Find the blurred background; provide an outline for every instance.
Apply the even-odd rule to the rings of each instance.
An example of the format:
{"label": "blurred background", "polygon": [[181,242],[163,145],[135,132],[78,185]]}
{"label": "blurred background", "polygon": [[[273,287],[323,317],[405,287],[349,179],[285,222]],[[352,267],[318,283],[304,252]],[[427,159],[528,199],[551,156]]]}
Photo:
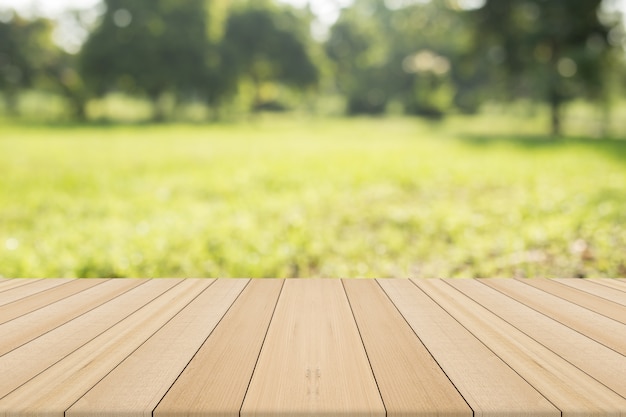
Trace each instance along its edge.
{"label": "blurred background", "polygon": [[626,276],[626,35],[623,0],[0,0],[0,277],[152,277],[165,276],[252,277],[549,277]]}

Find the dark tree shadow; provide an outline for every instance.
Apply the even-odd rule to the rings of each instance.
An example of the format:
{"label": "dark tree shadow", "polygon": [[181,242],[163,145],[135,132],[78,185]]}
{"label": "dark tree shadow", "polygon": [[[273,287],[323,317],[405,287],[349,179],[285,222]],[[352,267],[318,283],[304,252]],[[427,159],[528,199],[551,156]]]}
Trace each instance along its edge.
{"label": "dark tree shadow", "polygon": [[549,135],[517,135],[495,134],[459,134],[458,137],[466,143],[479,147],[486,147],[503,144],[511,144],[528,150],[539,149],[553,149],[566,148],[574,146],[578,147],[587,148],[591,151],[596,152],[602,152],[621,161],[626,163],[626,138],[611,137],[599,139],[590,137],[580,136],[568,136],[556,138]]}

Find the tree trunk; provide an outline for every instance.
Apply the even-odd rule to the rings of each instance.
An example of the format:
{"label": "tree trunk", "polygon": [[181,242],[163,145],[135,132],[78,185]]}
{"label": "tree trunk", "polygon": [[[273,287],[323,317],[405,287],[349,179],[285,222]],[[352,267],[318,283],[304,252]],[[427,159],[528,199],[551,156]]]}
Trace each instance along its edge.
{"label": "tree trunk", "polygon": [[210,122],[216,122],[222,120],[222,113],[221,111],[222,109],[219,103],[215,102],[209,102],[208,105],[208,116],[207,120]]}
{"label": "tree trunk", "polygon": [[561,106],[563,102],[563,97],[561,91],[561,87],[562,79],[558,68],[558,64],[561,57],[560,50],[560,44],[556,39],[552,38],[550,43],[551,45],[552,54],[550,60],[550,76],[549,80],[550,84],[548,92],[549,96],[548,96],[551,114],[551,133],[554,139],[560,137],[562,133]]}
{"label": "tree trunk", "polygon": [[86,109],[87,101],[85,93],[80,89],[73,89],[63,84],[61,86],[63,94],[65,95],[71,107],[72,116],[76,121],[81,122],[85,122],[87,119],[87,113]]}
{"label": "tree trunk", "polygon": [[77,99],[73,101],[74,105],[73,114],[76,120],[80,122],[83,122],[87,121],[86,102],[82,99]]}
{"label": "tree trunk", "polygon": [[74,91],[67,87],[62,84],[62,91],[69,103],[71,111],[71,116],[74,120],[79,122],[83,122],[87,121],[87,113],[86,109],[87,101],[84,94],[81,92]]}
{"label": "tree trunk", "polygon": [[253,73],[251,79],[252,77],[252,81],[254,88],[254,100],[252,105],[252,109],[253,113],[259,112],[263,101],[262,99],[261,88],[261,83],[260,78],[256,76],[257,75]]}
{"label": "tree trunk", "polygon": [[159,123],[163,123],[166,119],[166,111],[164,103],[161,94],[152,100],[153,104],[153,109],[152,122]]}
{"label": "tree trunk", "polygon": [[601,120],[600,137],[604,139],[608,138],[611,134],[612,115],[612,111],[610,103],[608,99],[604,99],[601,105],[601,117],[600,115]]}
{"label": "tree trunk", "polygon": [[551,123],[551,132],[552,136],[556,138],[561,136],[562,132],[561,113],[561,109],[562,99],[559,93],[554,88],[550,94]]}

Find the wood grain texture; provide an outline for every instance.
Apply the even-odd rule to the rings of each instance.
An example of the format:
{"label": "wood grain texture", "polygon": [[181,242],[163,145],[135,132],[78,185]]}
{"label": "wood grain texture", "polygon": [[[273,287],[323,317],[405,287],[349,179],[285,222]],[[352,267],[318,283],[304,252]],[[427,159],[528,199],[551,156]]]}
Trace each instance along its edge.
{"label": "wood grain texture", "polygon": [[[159,279],[146,282],[85,313],[51,330],[47,331],[16,349],[9,352],[0,357],[0,369],[6,370],[4,374],[5,378],[0,378],[0,399],[50,366],[54,364],[150,302],[174,286],[180,284],[180,280],[165,280]],[[0,331],[6,325],[23,322],[20,318],[0,326]],[[124,281],[113,281],[114,286],[125,288]],[[29,322],[29,326],[36,327],[37,322]]]}
{"label": "wood grain texture", "polygon": [[586,280],[592,282],[596,283],[610,287],[621,291],[626,292],[626,283],[622,281],[616,279],[604,278],[601,278],[597,279],[588,279]]}
{"label": "wood grain texture", "polygon": [[387,417],[407,417],[433,415],[458,416],[472,416],[471,409],[427,350],[377,283],[372,280],[343,280],[344,286],[351,306],[375,377],[387,412]]}
{"label": "wood grain texture", "polygon": [[385,410],[342,285],[339,280],[287,280],[284,286],[241,411],[242,417],[299,416],[385,416]]}
{"label": "wood grain texture", "polygon": [[577,305],[603,315],[626,325],[626,307],[572,287],[564,285],[549,279],[524,279],[519,281],[532,286],[571,302]]}
{"label": "wood grain texture", "polygon": [[419,286],[434,300],[521,376],[540,392],[563,413],[563,417],[586,416],[619,416],[621,411],[626,410],[626,400],[605,386],[548,349],[455,289],[452,289],[444,280],[426,280],[419,282]]}
{"label": "wood grain texture", "polygon": [[412,282],[408,280],[377,280],[446,374],[473,410],[475,416],[560,416],[560,412],[506,364],[429,297],[418,287],[419,281]]}
{"label": "wood grain texture", "polygon": [[96,416],[103,417],[116,417],[122,415],[126,417],[152,416],[152,412],[197,351],[247,284],[249,280],[219,280],[205,290],[143,344],[77,402],[65,413],[66,417]]}
{"label": "wood grain texture", "polygon": [[586,336],[518,302],[477,280],[451,280],[447,282],[487,309],[577,367],[605,385],[626,399],[626,357]]}
{"label": "wood grain texture", "polygon": [[87,289],[105,282],[108,279],[76,279],[65,284],[34,294],[11,303],[0,306],[0,325],[6,322],[29,313]]}
{"label": "wood grain texture", "polygon": [[0,306],[16,301],[29,296],[72,281],[74,279],[47,279],[35,281],[31,284],[17,287],[7,291],[0,292]]}
{"label": "wood grain texture", "polygon": [[[120,281],[110,281],[48,306],[0,325],[0,356],[14,349],[82,315],[103,305],[112,299],[142,284],[148,283],[144,280],[124,280]],[[125,312],[123,302],[119,303],[121,313]],[[89,320],[90,315],[81,320]],[[150,283],[150,287],[155,284]]]}
{"label": "wood grain texture", "polygon": [[12,301],[0,306],[0,417],[266,417],[475,416],[626,416],[626,356],[620,353],[626,341],[625,306],[600,296],[626,294],[617,287],[626,281],[582,280],[284,280],[116,279],[57,281],[9,279],[0,282],[12,284],[0,296]]}
{"label": "wood grain texture", "polygon": [[283,280],[264,279],[252,281],[246,288],[174,384],[155,410],[154,417],[209,416],[214,417],[238,417],[254,368],[283,284]]}
{"label": "wood grain texture", "polygon": [[595,283],[587,280],[579,279],[554,279],[558,282],[606,299],[622,305],[626,306],[626,294],[622,291]]}
{"label": "wood grain texture", "polygon": [[32,284],[41,279],[8,279],[8,280],[1,282],[0,283],[0,294],[5,291],[22,286]]}
{"label": "wood grain texture", "polygon": [[179,312],[210,284],[212,280],[186,279],[172,287],[141,308],[129,315],[124,319],[17,388],[0,400],[0,416],[7,417],[37,416],[52,417],[63,417],[65,411],[173,317]]}
{"label": "wood grain texture", "polygon": [[488,279],[480,281],[535,310],[540,312],[620,353],[626,356],[626,327],[621,323],[562,299],[539,289],[526,285],[516,280]]}

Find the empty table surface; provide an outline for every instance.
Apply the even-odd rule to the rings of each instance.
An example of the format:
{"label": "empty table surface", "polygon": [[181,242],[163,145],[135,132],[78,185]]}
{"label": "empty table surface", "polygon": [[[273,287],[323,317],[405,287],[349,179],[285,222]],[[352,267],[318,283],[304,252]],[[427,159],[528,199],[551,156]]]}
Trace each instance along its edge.
{"label": "empty table surface", "polygon": [[520,280],[506,279],[464,280],[178,279],[0,279],[0,416],[112,417],[153,416],[503,416],[626,416],[626,283],[622,280],[596,279]]}

